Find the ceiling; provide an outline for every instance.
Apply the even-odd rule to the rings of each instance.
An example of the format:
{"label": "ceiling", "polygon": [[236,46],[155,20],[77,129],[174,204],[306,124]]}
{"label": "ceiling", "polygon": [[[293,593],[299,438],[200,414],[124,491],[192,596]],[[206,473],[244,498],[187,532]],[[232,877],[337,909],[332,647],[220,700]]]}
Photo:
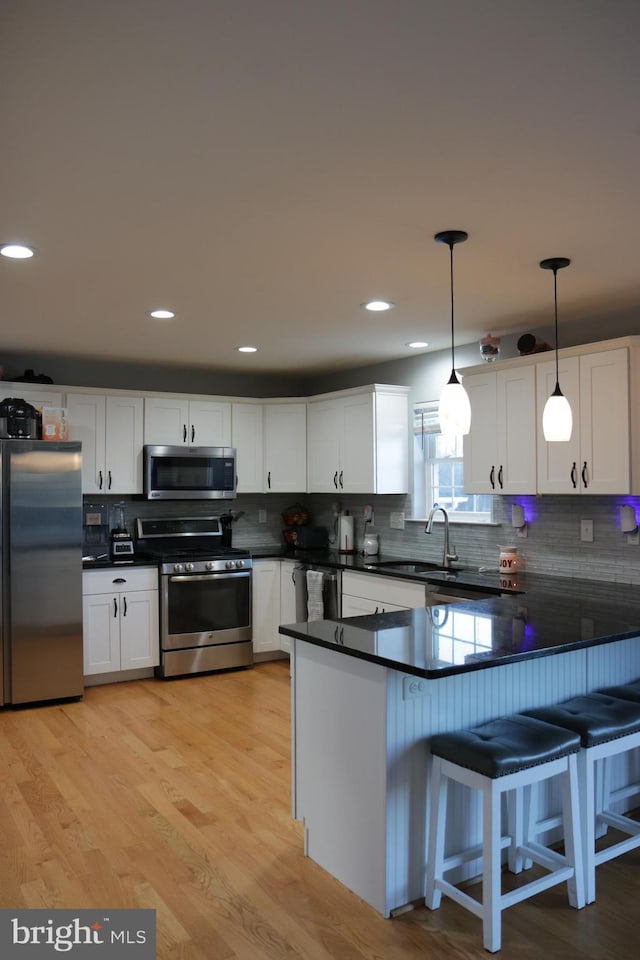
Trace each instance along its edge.
{"label": "ceiling", "polygon": [[[455,248],[456,342],[527,330],[553,320],[553,277],[537,268],[540,258],[566,255],[573,264],[558,276],[559,317],[565,328],[588,318],[640,313],[640,4],[635,0],[375,0],[88,0],[4,0],[0,17],[0,121],[2,132],[0,242],[20,240],[38,249],[32,261],[0,261],[2,349],[266,373],[333,371],[413,355],[406,342],[426,338],[432,351],[448,347],[450,333],[449,250],[432,239],[436,231],[466,229],[469,241]],[[368,314],[360,305],[372,296],[390,298],[396,307],[388,314]],[[154,321],[146,313],[159,305],[176,310],[174,321]],[[249,343],[260,348],[254,355],[238,354],[236,346]]]}

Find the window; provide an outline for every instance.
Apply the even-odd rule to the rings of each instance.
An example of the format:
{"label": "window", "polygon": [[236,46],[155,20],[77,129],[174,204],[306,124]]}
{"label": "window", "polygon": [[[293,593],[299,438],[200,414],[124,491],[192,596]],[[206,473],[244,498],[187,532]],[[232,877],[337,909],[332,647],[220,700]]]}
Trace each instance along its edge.
{"label": "window", "polygon": [[493,499],[491,495],[474,495],[464,493],[463,460],[463,437],[445,438],[440,432],[437,401],[416,403],[413,420],[414,482],[412,503],[414,519],[425,519],[433,506],[437,504],[445,509],[452,520],[481,523],[493,522]]}

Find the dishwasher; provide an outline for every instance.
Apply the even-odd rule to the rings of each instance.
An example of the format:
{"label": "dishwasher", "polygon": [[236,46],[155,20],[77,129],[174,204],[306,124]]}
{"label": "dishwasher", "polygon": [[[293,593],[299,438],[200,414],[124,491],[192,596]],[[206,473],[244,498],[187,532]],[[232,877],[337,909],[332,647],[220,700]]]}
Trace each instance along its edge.
{"label": "dishwasher", "polygon": [[292,576],[295,586],[296,616],[296,622],[304,622],[310,619],[309,614],[309,600],[307,572],[311,571],[321,574],[320,589],[322,601],[322,614],[320,618],[318,609],[312,619],[323,619],[334,620],[340,618],[341,602],[341,571],[312,564],[299,564],[294,568]]}

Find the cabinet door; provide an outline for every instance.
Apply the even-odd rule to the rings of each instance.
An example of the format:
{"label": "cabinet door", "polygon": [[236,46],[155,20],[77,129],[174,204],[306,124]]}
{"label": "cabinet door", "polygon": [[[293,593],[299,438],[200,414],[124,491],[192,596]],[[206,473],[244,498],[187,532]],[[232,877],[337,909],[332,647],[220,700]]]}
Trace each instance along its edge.
{"label": "cabinet door", "polygon": [[232,429],[231,424],[231,404],[223,401],[193,400],[189,402],[188,431],[188,444],[198,446],[220,446],[227,447],[231,446]]}
{"label": "cabinet door", "polygon": [[[3,393],[3,396],[11,396],[23,399],[28,403],[35,407],[41,412],[44,406],[63,407],[62,393],[57,391],[40,391],[25,389],[21,383],[11,384],[13,393]],[[4,383],[3,388],[6,392],[8,385]]]}
{"label": "cabinet door", "polygon": [[334,400],[310,402],[308,406],[308,492],[338,493],[338,484],[340,453],[340,444],[342,432],[342,408]]}
{"label": "cabinet door", "polygon": [[153,397],[144,399],[144,444],[181,446],[188,444],[190,435],[189,406],[189,399]]}
{"label": "cabinet door", "polygon": [[469,434],[464,437],[463,444],[464,474],[464,489],[466,493],[497,493],[498,452],[497,443],[496,405],[497,401],[497,384],[495,371],[483,374],[472,374],[464,377],[464,386],[470,398],[471,410],[471,424]]}
{"label": "cabinet door", "polygon": [[254,561],[253,570],[252,595],[253,648],[255,653],[261,653],[280,650],[280,637],[278,631],[280,620],[280,576],[279,561],[268,561]]}
{"label": "cabinet door", "polygon": [[231,408],[232,412],[232,435],[231,444],[236,450],[237,454],[236,465],[238,481],[237,486],[237,493],[258,492],[263,492],[263,410],[261,404],[239,403],[233,403]]}
{"label": "cabinet door", "polygon": [[545,405],[555,388],[556,380],[556,370],[555,359],[536,364],[537,421],[538,427],[537,456],[537,478],[538,492],[544,494],[580,494],[582,485],[581,469],[580,378],[580,357],[559,358],[558,373],[560,386],[571,407],[573,422],[571,440],[564,442],[549,442],[545,440],[542,428],[542,418]]}
{"label": "cabinet door", "polygon": [[115,594],[99,594],[97,595],[84,595],[83,600],[83,628],[84,674],[88,675],[112,672],[120,670],[120,609],[119,596]]}
{"label": "cabinet door", "polygon": [[123,670],[154,666],[159,664],[159,636],[158,591],[157,590],[141,591],[123,592],[120,596],[120,669]]}
{"label": "cabinet door", "polygon": [[264,437],[266,488],[267,492],[305,492],[307,488],[307,403],[292,403],[290,404],[267,404],[264,408]]}
{"label": "cabinet door", "polygon": [[536,493],[536,382],[534,365],[528,365],[498,372],[496,381],[498,465],[497,470],[498,492],[523,495]]}
{"label": "cabinet door", "polygon": [[375,493],[374,393],[346,397],[342,401],[342,421],[340,455],[340,467],[338,481],[340,490],[346,493]]}
{"label": "cabinet door", "polygon": [[106,396],[106,435],[105,458],[107,474],[107,492],[115,494],[127,493],[131,494],[142,493],[143,404],[141,397]]}
{"label": "cabinet door", "polygon": [[581,478],[584,470],[585,484],[582,491],[591,494],[627,494],[630,490],[630,432],[628,352],[626,348],[580,356],[580,406]]}
{"label": "cabinet door", "polygon": [[106,493],[105,439],[106,435],[106,401],[104,396],[69,393],[67,397],[67,404],[70,440],[76,440],[82,442],[82,490],[84,494]]}

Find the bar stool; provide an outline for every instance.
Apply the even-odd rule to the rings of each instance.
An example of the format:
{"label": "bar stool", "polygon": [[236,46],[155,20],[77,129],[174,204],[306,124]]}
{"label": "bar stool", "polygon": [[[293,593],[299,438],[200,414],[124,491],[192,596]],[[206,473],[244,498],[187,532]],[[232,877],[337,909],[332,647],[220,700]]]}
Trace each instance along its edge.
{"label": "bar stool", "polygon": [[[578,756],[578,770],[580,794],[580,815],[582,829],[586,903],[595,901],[595,870],[596,866],[640,846],[640,823],[617,813],[611,807],[612,800],[620,796],[611,794],[606,779],[599,778],[600,799],[596,807],[596,764],[640,747],[640,702],[609,696],[601,691],[576,697],[557,705],[522,711],[526,716],[558,725],[558,727],[579,734],[582,748]],[[609,825],[625,834],[625,839],[596,851],[596,838],[600,831],[605,832]]]}
{"label": "bar stool", "polygon": [[[569,902],[578,909],[584,906],[584,897],[576,758],[581,743],[578,734],[520,715],[494,720],[469,730],[436,735],[429,741],[433,760],[425,904],[431,910],[439,909],[442,892],[483,920],[483,946],[492,953],[501,947],[501,914],[504,909],[561,882],[567,881]],[[503,836],[501,828],[501,799],[503,794],[513,797],[513,792],[555,776],[562,777],[565,856],[530,840],[520,817],[518,829],[509,824],[509,835]],[[444,858],[446,824],[447,789],[450,779],[481,792],[483,815],[482,844]],[[527,857],[544,867],[548,873],[510,892],[501,893],[501,852],[505,847],[514,848],[518,857]],[[479,902],[443,877],[445,872],[482,856],[482,894]]]}

